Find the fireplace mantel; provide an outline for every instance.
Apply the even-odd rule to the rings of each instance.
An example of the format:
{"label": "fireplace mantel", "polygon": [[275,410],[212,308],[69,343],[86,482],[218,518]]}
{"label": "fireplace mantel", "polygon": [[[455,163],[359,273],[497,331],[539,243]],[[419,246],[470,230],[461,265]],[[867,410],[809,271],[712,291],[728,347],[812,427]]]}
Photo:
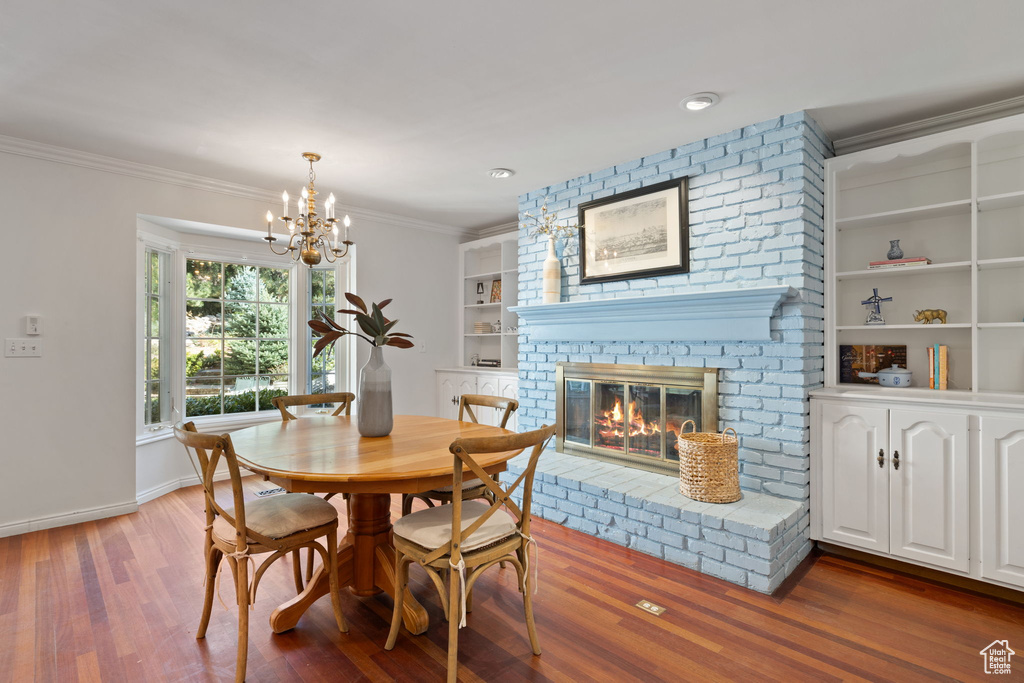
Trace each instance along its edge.
{"label": "fireplace mantel", "polygon": [[663,295],[578,301],[511,307],[521,320],[529,324],[530,341],[566,341],[594,342],[613,341],[636,342],[711,341],[771,341],[770,320],[775,310],[783,300],[797,295],[797,290],[788,286],[769,286]]}

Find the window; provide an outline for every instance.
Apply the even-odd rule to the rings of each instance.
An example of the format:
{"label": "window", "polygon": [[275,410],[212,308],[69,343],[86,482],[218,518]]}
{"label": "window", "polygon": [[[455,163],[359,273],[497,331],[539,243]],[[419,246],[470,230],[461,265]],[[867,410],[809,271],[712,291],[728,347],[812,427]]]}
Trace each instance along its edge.
{"label": "window", "polygon": [[185,414],[189,417],[248,412],[272,409],[271,398],[288,394],[289,385],[289,335],[290,303],[289,270],[187,258],[185,277]]}
{"label": "window", "polygon": [[[316,358],[311,357],[317,339],[307,325],[306,332],[307,345],[310,361],[308,371],[308,380],[307,387],[308,393],[324,393],[336,391],[336,360],[337,352],[326,351]],[[332,269],[316,269],[309,272],[309,283],[310,319],[320,318],[322,313],[335,318],[336,300],[336,271]]]}
{"label": "window", "polygon": [[169,253],[146,248],[144,259],[144,273],[143,280],[144,294],[143,349],[144,359],[143,388],[143,424],[153,425],[168,421],[170,413],[170,383],[168,379],[168,364],[160,361],[166,354],[167,325],[165,324],[170,296]]}

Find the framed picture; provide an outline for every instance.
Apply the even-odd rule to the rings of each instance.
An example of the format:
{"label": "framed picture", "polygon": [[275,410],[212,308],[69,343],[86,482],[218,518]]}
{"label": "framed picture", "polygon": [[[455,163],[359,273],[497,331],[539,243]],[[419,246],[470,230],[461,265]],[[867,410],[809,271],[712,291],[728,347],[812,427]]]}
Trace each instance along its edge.
{"label": "framed picture", "polygon": [[688,234],[687,177],[580,204],[579,209],[581,268],[581,283],[585,284],[682,273],[688,272]]}
{"label": "framed picture", "polygon": [[500,279],[492,280],[490,298],[490,303],[499,303],[501,300],[501,293],[502,283]]}
{"label": "framed picture", "polygon": [[868,384],[879,384],[877,377],[870,378],[860,377],[861,372],[876,373],[881,370],[897,365],[907,368],[907,345],[839,345],[839,370],[841,383]]}

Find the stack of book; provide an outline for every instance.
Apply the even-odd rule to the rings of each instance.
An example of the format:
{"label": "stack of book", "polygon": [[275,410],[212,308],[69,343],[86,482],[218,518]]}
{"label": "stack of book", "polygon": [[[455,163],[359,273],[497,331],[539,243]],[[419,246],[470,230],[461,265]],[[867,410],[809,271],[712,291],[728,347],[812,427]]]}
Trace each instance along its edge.
{"label": "stack of book", "polygon": [[936,344],[928,348],[929,370],[929,388],[933,389],[944,390],[948,390],[948,346]]}
{"label": "stack of book", "polygon": [[484,367],[501,367],[500,359],[480,359],[477,366]]}
{"label": "stack of book", "polygon": [[907,267],[926,265],[931,263],[930,259],[923,257],[910,258],[869,262],[868,269],[877,269]]}

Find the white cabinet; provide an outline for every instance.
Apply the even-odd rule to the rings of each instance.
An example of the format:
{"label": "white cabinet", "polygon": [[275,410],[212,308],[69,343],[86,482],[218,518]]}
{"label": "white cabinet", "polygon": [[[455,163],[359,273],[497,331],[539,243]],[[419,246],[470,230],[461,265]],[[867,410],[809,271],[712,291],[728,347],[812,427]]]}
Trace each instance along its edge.
{"label": "white cabinet", "polygon": [[[464,394],[478,394],[494,396],[502,396],[518,400],[518,378],[515,374],[482,371],[478,369],[444,369],[436,371],[438,398],[438,416],[453,419],[457,418],[460,397]],[[494,408],[474,408],[474,413],[482,424],[498,425],[502,414]],[[517,420],[514,412],[505,428],[516,432]]]}
{"label": "white cabinet", "polygon": [[888,410],[854,405],[826,404],[821,407],[821,515],[823,538],[878,552],[889,553],[889,488],[885,457],[888,446]]}
{"label": "white cabinet", "polygon": [[896,556],[959,571],[967,571],[969,563],[969,485],[968,418],[964,413],[893,409],[889,416],[889,475],[890,553]]}
{"label": "white cabinet", "polygon": [[820,455],[821,471],[820,502],[823,539],[959,571],[968,571],[969,547],[967,415],[960,413],[879,408],[854,404],[827,403],[820,407]]}
{"label": "white cabinet", "polygon": [[980,421],[981,556],[981,572],[983,577],[1024,587],[1024,495],[1020,492],[1024,480],[1024,418],[1007,418],[983,416]]}

